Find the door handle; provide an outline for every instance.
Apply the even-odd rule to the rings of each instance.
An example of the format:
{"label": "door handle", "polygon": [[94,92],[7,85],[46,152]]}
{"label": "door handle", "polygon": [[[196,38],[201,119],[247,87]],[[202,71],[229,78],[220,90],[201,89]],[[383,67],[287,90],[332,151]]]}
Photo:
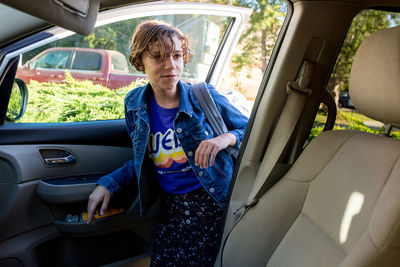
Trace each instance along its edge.
{"label": "door handle", "polygon": [[46,164],[51,165],[63,164],[67,164],[76,163],[77,162],[76,158],[72,155],[71,155],[64,157],[46,158],[44,159],[46,163]]}

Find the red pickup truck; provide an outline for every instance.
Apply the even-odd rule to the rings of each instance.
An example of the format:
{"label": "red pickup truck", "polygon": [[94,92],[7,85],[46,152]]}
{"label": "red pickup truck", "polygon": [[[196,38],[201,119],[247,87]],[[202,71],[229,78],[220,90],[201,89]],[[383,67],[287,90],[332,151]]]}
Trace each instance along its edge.
{"label": "red pickup truck", "polygon": [[49,48],[42,52],[30,60],[26,62],[23,66],[19,67],[16,76],[24,81],[28,84],[32,79],[41,82],[51,82],[62,83],[65,78],[65,71],[68,70],[75,79],[82,80],[90,80],[96,84],[100,84],[111,89],[115,89],[129,85],[138,78],[144,78],[145,74],[133,74],[129,73],[128,64],[124,55],[117,51],[100,49],[65,47]]}

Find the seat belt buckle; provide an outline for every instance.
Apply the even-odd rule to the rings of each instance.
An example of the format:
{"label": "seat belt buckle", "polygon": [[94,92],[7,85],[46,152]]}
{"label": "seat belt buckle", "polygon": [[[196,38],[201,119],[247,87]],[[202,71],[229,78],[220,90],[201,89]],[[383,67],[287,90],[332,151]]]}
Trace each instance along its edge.
{"label": "seat belt buckle", "polygon": [[308,60],[304,60],[302,64],[298,74],[295,81],[289,81],[287,84],[287,93],[289,94],[293,92],[294,91],[302,93],[308,96],[312,95],[312,91],[309,87],[314,66],[314,64]]}
{"label": "seat belt buckle", "polygon": [[258,199],[256,198],[254,198],[254,199],[244,204],[243,204],[237,209],[232,213],[235,215],[237,215],[243,208],[246,212],[246,210],[254,206],[258,203]]}
{"label": "seat belt buckle", "polygon": [[312,89],[308,88],[299,88],[297,85],[297,81],[290,81],[287,83],[287,87],[286,90],[287,94],[291,94],[293,91],[301,93],[306,95],[309,96],[312,94]]}

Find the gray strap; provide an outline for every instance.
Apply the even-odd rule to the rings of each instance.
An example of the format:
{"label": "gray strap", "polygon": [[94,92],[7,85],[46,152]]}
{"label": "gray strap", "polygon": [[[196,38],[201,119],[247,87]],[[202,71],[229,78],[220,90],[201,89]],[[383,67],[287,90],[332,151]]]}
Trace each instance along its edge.
{"label": "gray strap", "polygon": [[262,164],[257,174],[256,180],[247,202],[247,206],[253,206],[264,193],[266,191],[268,183],[267,182],[268,178],[283,152],[288,144],[304,106],[308,98],[312,92],[310,88],[308,88],[313,66],[314,65],[305,60],[303,64],[297,79],[295,81],[288,82],[287,87],[287,92],[289,95],[286,103],[270,141],[270,143],[264,156],[262,162]]}
{"label": "gray strap", "polygon": [[[197,84],[192,85],[192,90],[195,96],[211,127],[217,136],[222,134],[228,132],[228,130],[220,113],[205,83],[202,82]],[[229,145],[226,149],[230,154],[236,158],[238,155],[239,151],[235,148]]]}

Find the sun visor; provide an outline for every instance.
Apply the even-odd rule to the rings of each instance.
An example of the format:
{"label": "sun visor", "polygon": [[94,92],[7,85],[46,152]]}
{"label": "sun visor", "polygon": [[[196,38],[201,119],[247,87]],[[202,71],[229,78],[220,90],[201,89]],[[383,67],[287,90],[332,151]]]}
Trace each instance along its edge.
{"label": "sun visor", "polygon": [[83,35],[89,35],[93,30],[99,9],[100,0],[42,0],[38,1],[14,0],[0,0],[4,4],[29,14],[49,22],[56,25]]}

